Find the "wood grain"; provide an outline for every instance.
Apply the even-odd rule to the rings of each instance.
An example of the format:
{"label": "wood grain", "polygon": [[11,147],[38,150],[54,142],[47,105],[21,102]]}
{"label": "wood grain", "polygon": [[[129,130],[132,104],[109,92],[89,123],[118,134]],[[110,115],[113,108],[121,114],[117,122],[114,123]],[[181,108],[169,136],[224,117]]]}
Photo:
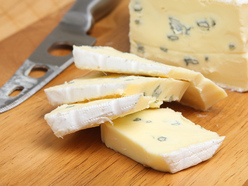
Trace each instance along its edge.
{"label": "wood grain", "polygon": [[8,37],[22,29],[23,29],[35,22],[54,12],[56,12],[62,8],[63,7],[75,1],[76,0],[45,0],[41,1],[25,0],[20,1],[18,0],[9,0],[11,1],[0,0],[0,28],[1,32],[0,37],[0,41]]}
{"label": "wood grain", "polygon": [[[227,91],[228,97],[215,105],[207,112],[197,111],[177,103],[168,103],[163,106],[182,112],[185,117],[207,129],[214,131],[226,138],[215,156],[209,160],[198,165],[175,174],[165,173],[146,168],[132,160],[106,147],[101,141],[99,127],[80,131],[60,139],[55,137],[43,117],[54,108],[49,105],[43,89],[17,107],[0,115],[0,121],[1,125],[0,132],[0,185],[197,185],[244,185],[248,178],[248,106],[248,94]],[[0,42],[0,87],[7,81],[56,25],[70,6],[68,5],[44,18]],[[124,52],[129,52],[128,34],[129,28],[128,0],[122,0],[118,7],[108,16],[96,23],[90,34],[98,39],[96,45],[104,45],[111,46]],[[59,84],[84,75],[88,71],[82,71],[72,65],[44,87],[45,88]]]}

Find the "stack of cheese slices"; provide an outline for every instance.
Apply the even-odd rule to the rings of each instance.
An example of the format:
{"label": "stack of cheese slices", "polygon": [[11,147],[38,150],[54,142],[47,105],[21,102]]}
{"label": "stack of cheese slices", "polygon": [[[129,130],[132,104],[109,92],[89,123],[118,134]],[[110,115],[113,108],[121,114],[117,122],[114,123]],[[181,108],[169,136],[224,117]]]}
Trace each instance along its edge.
{"label": "stack of cheese slices", "polygon": [[214,132],[209,131],[193,123],[185,118],[179,113],[167,108],[159,108],[163,102],[167,102],[176,101],[200,110],[206,110],[219,101],[227,96],[225,91],[200,73],[178,67],[171,66],[144,59],[132,54],[121,52],[109,47],[94,47],[86,46],[78,47],[74,46],[73,51],[75,66],[80,69],[86,69],[97,72],[95,74],[78,79],[73,80],[67,83],[45,89],[45,92],[50,103],[55,106],[59,106],[50,113],[45,115],[45,119],[57,137],[62,137],[68,134],[84,129],[101,125],[101,131],[102,141],[109,147],[123,154],[144,165],[157,170],[174,173],[197,164],[212,157],[224,139]]}

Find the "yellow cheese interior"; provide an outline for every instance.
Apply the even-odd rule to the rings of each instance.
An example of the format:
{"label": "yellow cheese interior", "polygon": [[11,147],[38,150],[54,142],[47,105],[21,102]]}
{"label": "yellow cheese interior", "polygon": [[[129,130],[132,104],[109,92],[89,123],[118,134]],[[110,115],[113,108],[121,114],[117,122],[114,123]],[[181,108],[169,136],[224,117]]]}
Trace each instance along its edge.
{"label": "yellow cheese interior", "polygon": [[[114,120],[113,124],[107,123],[101,125],[101,130],[102,140],[106,145],[106,146],[119,152],[145,165],[150,166],[156,169],[164,171],[169,171],[170,169],[163,158],[167,155],[183,148],[188,148],[192,145],[195,145],[218,139],[220,140],[224,138],[219,136],[217,133],[209,131],[193,123],[185,118],[179,113],[167,108],[168,109],[150,109],[139,112]],[[203,146],[194,148],[201,148],[204,154],[204,144]],[[208,153],[214,153],[209,151]]]}
{"label": "yellow cheese interior", "polygon": [[248,60],[247,56],[248,46],[248,4],[235,1],[223,1],[175,0],[168,0],[164,1],[156,0],[131,0],[129,7],[130,11],[130,34],[131,52],[139,56],[171,65],[183,67],[200,72],[206,77],[217,83],[222,87],[241,92],[248,91]]}

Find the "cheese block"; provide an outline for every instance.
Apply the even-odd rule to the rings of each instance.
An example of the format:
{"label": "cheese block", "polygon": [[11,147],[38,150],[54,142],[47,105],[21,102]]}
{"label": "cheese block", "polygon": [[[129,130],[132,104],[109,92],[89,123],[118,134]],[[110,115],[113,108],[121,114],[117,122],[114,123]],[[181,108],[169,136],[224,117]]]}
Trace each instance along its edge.
{"label": "cheese block", "polygon": [[101,137],[106,146],[148,167],[161,171],[174,173],[198,164],[210,158],[214,155],[224,139],[224,137],[220,137],[217,133],[209,131],[198,125],[196,125],[182,116],[181,113],[172,110],[168,108],[160,109],[148,109],[120,118],[113,120],[113,124],[107,123],[107,122],[101,125]]}
{"label": "cheese block", "polygon": [[248,88],[248,71],[247,66],[248,68],[248,53],[240,54],[229,54],[228,56],[225,54],[200,54],[196,53],[188,54],[180,52],[176,52],[174,51],[170,52],[165,55],[163,51],[158,51],[156,47],[146,46],[147,52],[145,57],[159,61],[164,60],[166,64],[171,65],[180,66],[186,68],[190,67],[191,70],[197,71],[202,73],[206,77],[207,77],[223,88],[229,89],[233,91],[241,92],[245,92]]}
{"label": "cheese block", "polygon": [[210,1],[206,0],[201,1],[199,0],[168,0],[164,1],[156,0],[131,0],[129,5],[130,15],[130,31],[129,36],[131,45],[130,52],[146,58],[167,64],[183,67],[201,72],[206,77],[212,80],[221,86],[236,91],[243,92],[248,90],[248,60],[247,56],[248,46],[248,1],[234,0],[214,0]]}
{"label": "cheese block", "polygon": [[98,100],[82,104],[71,104],[69,105],[65,104],[57,108],[51,112],[45,115],[45,119],[57,137],[62,137],[68,134],[73,133],[79,130],[98,126],[98,125],[107,121],[110,121],[116,118],[125,116],[125,115],[139,111],[150,107],[155,108],[159,107],[163,103],[155,100],[157,99],[147,96],[143,96],[143,94],[136,94],[130,96],[114,99],[106,99]]}
{"label": "cheese block", "polygon": [[137,94],[142,93],[146,96],[151,96],[156,98],[157,100],[170,102],[171,101],[179,101],[185,92],[189,85],[189,83],[169,78],[159,78],[138,76],[116,75],[105,75],[105,76],[93,78],[84,78],[76,79],[64,84],[52,87],[45,89],[45,92],[49,101],[53,105],[58,105],[97,99],[125,96]]}
{"label": "cheese block", "polygon": [[104,71],[109,72],[130,74],[139,75],[144,75],[149,76],[171,78],[178,80],[186,81],[190,83],[188,88],[182,98],[180,102],[184,104],[188,105],[196,109],[205,110],[209,109],[213,105],[227,96],[226,92],[221,88],[215,84],[215,83],[204,77],[201,73],[190,70],[183,68],[167,65],[139,57],[133,54],[123,53],[114,49],[110,47],[106,47],[74,46],[73,48],[74,62],[77,68],[84,69]]}

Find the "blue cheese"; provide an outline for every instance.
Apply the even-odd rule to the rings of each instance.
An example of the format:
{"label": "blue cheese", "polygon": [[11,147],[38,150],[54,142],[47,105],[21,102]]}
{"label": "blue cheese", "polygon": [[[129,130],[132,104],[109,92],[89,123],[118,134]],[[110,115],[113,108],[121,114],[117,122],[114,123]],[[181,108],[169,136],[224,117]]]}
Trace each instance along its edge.
{"label": "blue cheese", "polygon": [[106,98],[114,98],[124,96],[132,95],[142,93],[146,96],[150,96],[156,98],[157,100],[169,102],[174,101],[180,101],[185,92],[189,86],[188,82],[181,81],[170,78],[160,78],[139,76],[125,75],[103,75],[105,76],[95,77],[90,76],[89,78],[86,77],[78,79],[75,79],[65,84],[59,85],[45,89],[46,95],[49,101],[52,105],[57,105],[73,103]]}
{"label": "blue cheese", "polygon": [[144,165],[160,171],[174,173],[198,164],[209,159],[214,155],[224,139],[224,137],[220,137],[217,133],[209,131],[193,123],[185,118],[179,113],[168,108],[166,109],[151,109],[145,110],[120,118],[113,120],[112,124],[108,123],[108,122],[101,125],[101,137],[106,146],[125,155],[130,158]]}
{"label": "blue cheese", "polygon": [[151,54],[151,59],[155,59],[158,61],[163,58],[166,62],[166,64],[171,65],[178,65],[185,68],[189,68],[192,70],[200,72],[206,77],[207,77],[223,88],[224,88],[239,92],[245,92],[248,88],[248,70],[246,70],[248,66],[248,53],[240,54],[229,54],[228,56],[225,54],[215,54],[211,53],[203,54],[194,53],[192,54],[173,51],[167,52],[165,56],[163,51],[155,47],[146,46],[146,54]]}
{"label": "blue cheese", "polygon": [[[123,53],[114,49],[110,47],[96,47],[82,46],[80,47],[74,46],[73,50],[74,60],[75,64],[77,68],[84,69],[126,74],[151,76],[155,77],[172,78],[177,80],[189,82],[189,86],[183,96],[180,102],[186,105],[188,105],[196,109],[205,110],[209,109],[213,105],[227,96],[226,92],[221,88],[211,81],[203,76],[201,73],[190,70],[183,68],[167,65],[139,57],[133,54]],[[195,63],[194,59],[191,63],[189,59],[188,64]],[[164,47],[163,53],[166,49]]]}
{"label": "blue cheese", "polygon": [[71,104],[69,105],[65,104],[60,106],[54,110],[44,116],[45,119],[52,130],[57,137],[62,137],[68,134],[70,134],[83,129],[99,126],[100,124],[105,122],[110,121],[119,117],[122,117],[126,115],[152,107],[153,108],[158,108],[162,103],[151,97],[145,96],[141,94],[137,94],[129,96],[115,99],[104,99],[90,102],[82,104]]}
{"label": "blue cheese", "polygon": [[[215,0],[211,1],[205,0],[201,1],[197,0],[169,0],[165,1],[155,0],[151,1],[143,0],[131,0],[129,5],[130,13],[130,34],[129,32],[131,46],[130,48],[131,52],[139,56],[167,64],[186,68],[200,72],[205,76],[224,88],[227,88],[235,91],[242,92],[248,91],[248,23],[248,1],[226,0]],[[142,9],[138,12],[134,11],[133,8],[138,2]],[[140,24],[135,24],[134,20],[139,19]],[[143,49],[141,53],[139,49],[141,45]],[[160,50],[166,48],[166,51]]]}

